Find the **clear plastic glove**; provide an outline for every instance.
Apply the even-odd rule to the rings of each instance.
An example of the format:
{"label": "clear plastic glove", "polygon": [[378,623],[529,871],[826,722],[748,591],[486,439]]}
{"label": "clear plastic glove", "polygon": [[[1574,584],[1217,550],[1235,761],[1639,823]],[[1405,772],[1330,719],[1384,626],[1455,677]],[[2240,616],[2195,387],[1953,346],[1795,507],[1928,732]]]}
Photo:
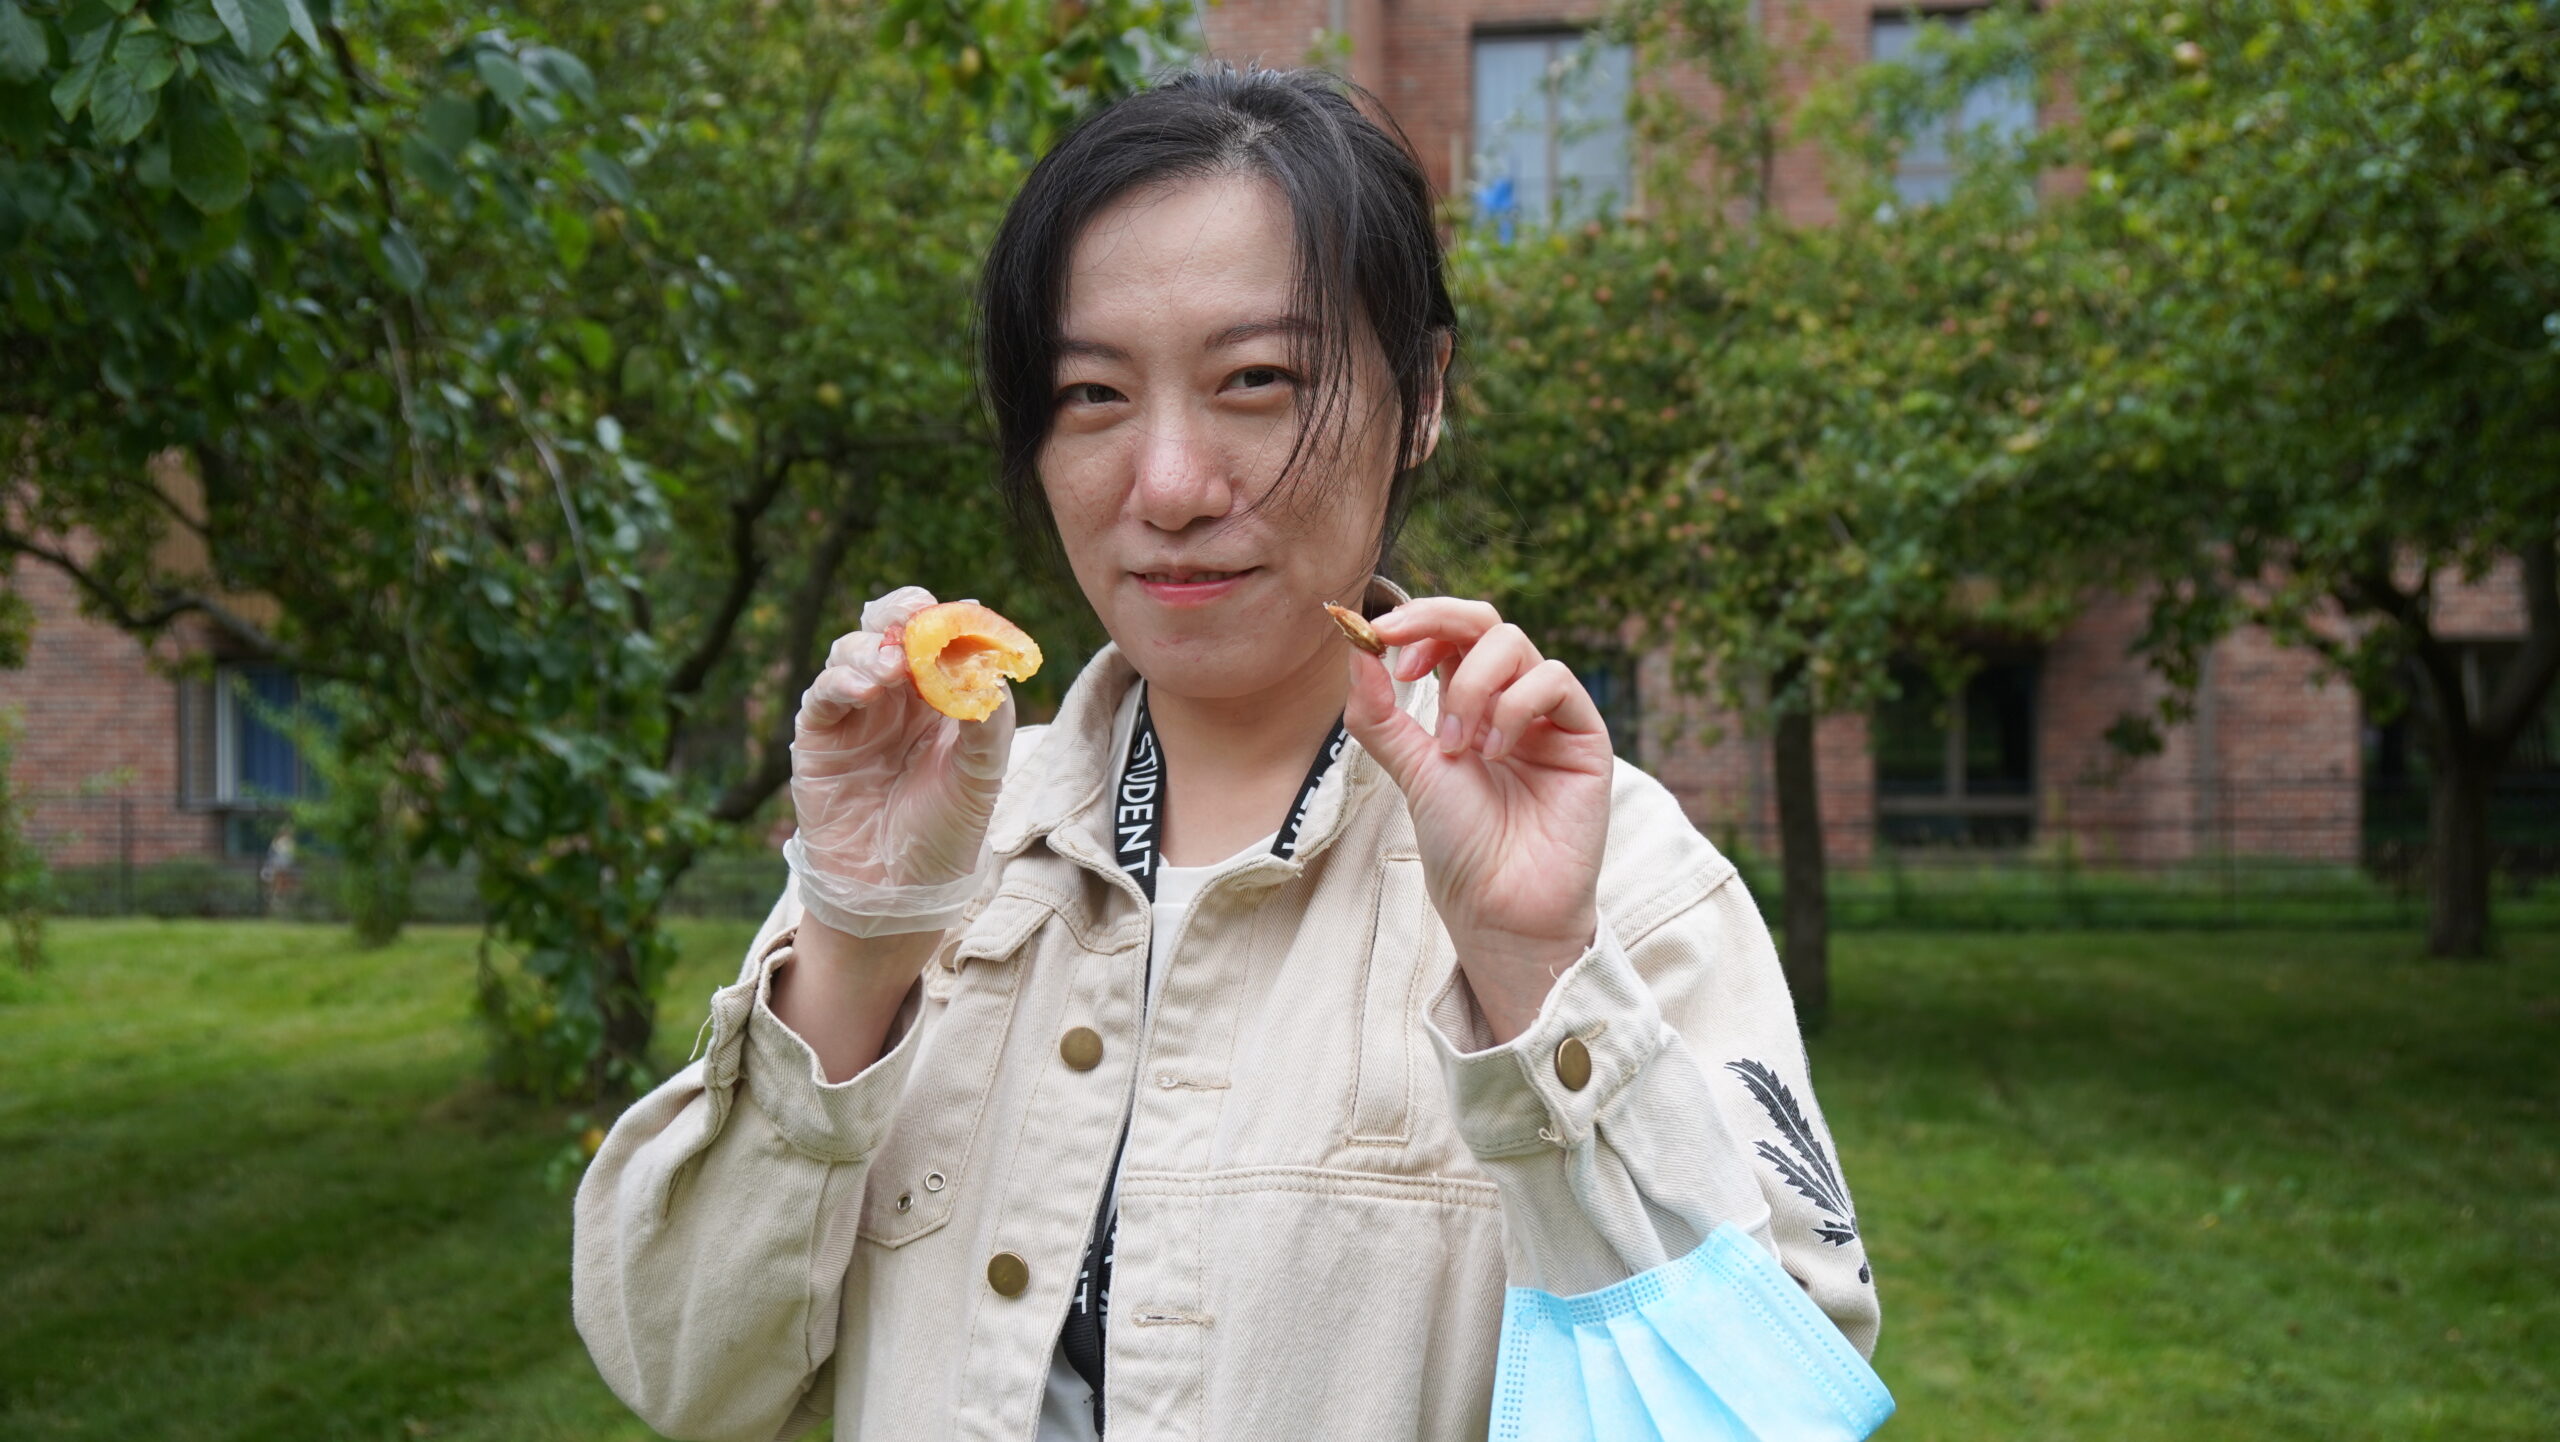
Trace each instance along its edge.
{"label": "clear plastic glove", "polygon": [[962,723],[935,711],[914,690],[903,649],[885,635],[936,601],[929,592],[909,585],[866,604],[859,629],[834,642],[826,666],[804,694],[795,721],[790,787],[799,829],[783,848],[810,918],[859,937],[941,930],[957,922],[976,888],[987,827],[1001,789],[1016,721],[1011,695],[987,721]]}

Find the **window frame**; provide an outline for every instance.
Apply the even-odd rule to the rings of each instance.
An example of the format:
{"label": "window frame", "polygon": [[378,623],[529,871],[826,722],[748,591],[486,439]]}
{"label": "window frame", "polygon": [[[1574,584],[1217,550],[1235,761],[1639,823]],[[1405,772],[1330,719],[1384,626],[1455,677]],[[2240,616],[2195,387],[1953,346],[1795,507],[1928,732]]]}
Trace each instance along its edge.
{"label": "window frame", "polygon": [[[1955,3],[1875,5],[1867,12],[1866,64],[1885,63],[1879,52],[1879,36],[1888,24],[1909,26],[1915,43],[1923,26],[1937,24],[1960,30],[1996,7],[1990,0],[1959,0]],[[1962,106],[1989,87],[1987,83],[1970,90],[1956,113],[1944,117],[1937,142],[1943,156],[1938,168],[1918,175],[1906,168],[1910,163],[1908,142],[1895,156],[1891,179],[1897,204],[1907,206],[1936,204],[1943,196],[1913,196],[1914,180],[1936,181],[1950,195],[1962,178],[1956,152],[1958,140],[1968,127],[1963,126]],[[2040,131],[2044,121],[2031,85],[2023,99],[2028,134]]]}
{"label": "window frame", "polygon": [[[1453,178],[1453,188],[1472,196],[1472,213],[1479,222],[1514,221],[1546,229],[1634,213],[1640,208],[1632,126],[1624,113],[1635,92],[1632,46],[1606,39],[1597,24],[1538,21],[1477,24],[1468,37],[1469,87],[1465,156],[1468,175]],[[1546,204],[1542,213],[1534,214],[1517,198],[1517,176],[1513,209],[1506,214],[1489,213],[1482,208],[1481,188],[1487,155],[1482,64],[1483,47],[1488,43],[1534,41],[1546,43],[1545,82],[1540,87],[1546,110],[1541,127]],[[1620,137],[1617,187],[1589,198],[1590,213],[1568,212],[1563,161],[1568,137],[1556,67],[1585,45],[1625,52],[1628,66],[1619,114],[1614,121]]]}
{"label": "window frame", "polygon": [[[1981,818],[2021,820],[2021,837],[2015,842],[1964,841],[1961,845],[1977,849],[2010,849],[2034,844],[2043,758],[2042,692],[2043,658],[2037,650],[2018,648],[1985,649],[1977,653],[1975,667],[1967,674],[1964,691],[1949,696],[1931,687],[1942,713],[1938,776],[1944,792],[1889,794],[1877,773],[1873,793],[1878,845],[1909,850],[1914,843],[1895,841],[1888,834],[1890,821],[1900,818],[1947,818],[1971,822]],[[2023,788],[2015,793],[1977,794],[1969,790],[1967,761],[1970,721],[1969,690],[1994,667],[2023,668],[2027,673],[2026,765]],[[1870,712],[1870,755],[1881,754],[1880,717]]]}
{"label": "window frame", "polygon": [[283,737],[294,753],[295,786],[291,795],[246,794],[240,782],[241,694],[250,670],[278,670],[293,678],[296,712],[308,706],[300,676],[271,662],[245,659],[214,661],[208,675],[190,675],[180,680],[178,699],[178,803],[182,809],[203,812],[281,813],[317,793],[317,776],[291,736]]}

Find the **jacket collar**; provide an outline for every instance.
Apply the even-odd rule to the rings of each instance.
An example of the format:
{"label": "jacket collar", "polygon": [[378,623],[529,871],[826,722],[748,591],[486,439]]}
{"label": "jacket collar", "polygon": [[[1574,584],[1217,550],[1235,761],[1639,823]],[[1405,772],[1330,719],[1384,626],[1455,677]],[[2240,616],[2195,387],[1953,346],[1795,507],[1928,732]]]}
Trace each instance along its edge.
{"label": "jacket collar", "polygon": [[[1137,672],[1115,644],[1105,644],[1074,680],[1038,745],[1005,788],[990,823],[989,844],[995,855],[1010,858],[1043,837],[1061,855],[1117,874],[1109,841],[1108,795],[1120,757],[1114,743],[1118,713]],[[1290,873],[1331,844],[1359,798],[1391,781],[1355,739],[1350,741],[1311,799],[1293,861],[1270,860]],[[1437,681],[1429,675],[1395,686],[1399,707],[1429,726],[1436,719]],[[1373,575],[1363,608],[1373,614],[1403,604],[1410,597],[1395,583]]]}

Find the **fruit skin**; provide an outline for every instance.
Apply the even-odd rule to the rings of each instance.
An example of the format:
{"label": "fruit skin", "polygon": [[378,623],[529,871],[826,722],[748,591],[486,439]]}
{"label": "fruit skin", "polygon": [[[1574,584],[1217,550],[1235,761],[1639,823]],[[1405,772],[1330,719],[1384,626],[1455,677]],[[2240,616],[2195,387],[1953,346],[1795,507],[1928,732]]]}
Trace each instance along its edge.
{"label": "fruit skin", "polygon": [[967,600],[936,604],[917,613],[890,639],[904,648],[912,681],[919,695],[937,710],[960,721],[982,721],[1000,709],[1006,694],[999,677],[1021,682],[1036,674],[1044,658],[1036,642],[1022,629],[987,606]]}
{"label": "fruit skin", "polygon": [[1324,608],[1352,644],[1374,656],[1383,656],[1387,647],[1374,628],[1359,614],[1332,603],[1324,603]]}

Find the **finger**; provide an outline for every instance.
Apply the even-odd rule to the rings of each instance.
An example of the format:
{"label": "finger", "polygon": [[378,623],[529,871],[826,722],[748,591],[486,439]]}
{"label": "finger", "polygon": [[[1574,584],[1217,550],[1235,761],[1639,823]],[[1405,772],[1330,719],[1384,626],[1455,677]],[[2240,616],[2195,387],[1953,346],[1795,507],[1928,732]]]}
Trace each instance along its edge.
{"label": "finger", "polygon": [[1430,759],[1433,751],[1432,739],[1412,717],[1398,707],[1386,669],[1379,659],[1355,648],[1346,648],[1351,682],[1344,713],[1344,728],[1382,767],[1401,790],[1410,790],[1410,781]]}
{"label": "finger", "polygon": [[1372,625],[1389,645],[1402,645],[1435,637],[1452,643],[1462,651],[1501,623],[1500,613],[1488,603],[1451,597],[1430,597],[1414,599],[1372,620]]}
{"label": "finger", "polygon": [[885,634],[893,626],[901,626],[919,612],[936,603],[933,593],[919,586],[902,586],[867,603],[861,615],[861,630]]}
{"label": "finger", "polygon": [[831,666],[823,670],[803,694],[794,729],[802,733],[825,731],[841,723],[852,711],[877,704],[896,685],[903,685],[903,657],[897,674],[887,677],[852,666]]}
{"label": "finger", "polygon": [[1475,743],[1485,730],[1486,716],[1494,696],[1545,659],[1517,626],[1505,623],[1484,634],[1459,662],[1442,695],[1438,743],[1442,751],[1453,754]]}
{"label": "finger", "polygon": [[1606,731],[1605,723],[1584,686],[1569,666],[1550,658],[1532,668],[1496,695],[1488,720],[1484,750],[1487,761],[1511,752],[1541,719],[1560,730],[1579,735]]}
{"label": "finger", "polygon": [[957,724],[953,758],[959,771],[970,779],[981,782],[1001,782],[1007,766],[1011,740],[1016,729],[1017,715],[1011,687],[1007,684],[998,710],[980,722]]}
{"label": "finger", "polygon": [[1396,649],[1392,673],[1399,682],[1409,682],[1446,664],[1454,663],[1461,653],[1448,642],[1431,637]]}
{"label": "finger", "polygon": [[864,674],[884,680],[905,674],[906,668],[903,647],[890,641],[883,634],[868,630],[859,630],[842,635],[832,644],[825,665],[851,667]]}

